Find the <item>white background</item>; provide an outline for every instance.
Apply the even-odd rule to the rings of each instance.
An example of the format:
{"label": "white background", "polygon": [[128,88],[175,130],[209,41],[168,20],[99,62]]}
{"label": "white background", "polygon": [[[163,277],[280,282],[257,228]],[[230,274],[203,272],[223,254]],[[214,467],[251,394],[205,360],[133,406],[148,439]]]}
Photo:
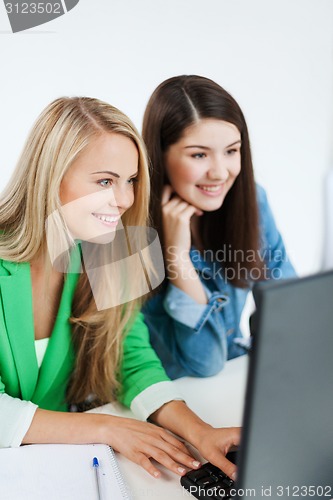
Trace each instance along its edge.
{"label": "white background", "polygon": [[0,190],[4,187],[14,167],[30,126],[44,106],[60,95],[87,95],[104,99],[126,112],[140,129],[144,108],[152,91],[163,79],[179,74],[200,74],[214,79],[228,90],[240,104],[248,121],[257,180],[266,188],[278,223],[297,271],[303,275],[317,270],[321,267],[324,232],[324,180],[326,171],[333,166],[331,139],[333,126],[332,102],[333,98],[333,0],[167,0],[81,0],[73,10],[52,22],[22,33],[12,34],[3,4],[0,4],[0,129],[1,133],[0,164]]}

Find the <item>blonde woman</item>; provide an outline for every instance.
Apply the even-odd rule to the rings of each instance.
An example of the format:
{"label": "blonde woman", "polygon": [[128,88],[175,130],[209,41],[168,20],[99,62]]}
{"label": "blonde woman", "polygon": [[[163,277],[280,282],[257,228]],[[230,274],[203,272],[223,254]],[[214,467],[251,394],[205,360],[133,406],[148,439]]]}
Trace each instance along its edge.
{"label": "blonde woman", "polygon": [[[186,467],[200,467],[181,442],[164,429],[169,429],[194,445],[207,458],[233,477],[236,468],[224,457],[229,448],[239,442],[239,429],[215,429],[202,421],[188,408],[169,380],[149,343],[147,329],[138,311],[140,307],[138,290],[133,296],[133,287],[137,280],[134,250],[127,229],[144,227],[148,213],[149,185],[146,155],[141,139],[129,119],[117,109],[99,100],[88,98],[60,98],[49,105],[39,117],[29,136],[15,172],[0,201],[0,286],[1,294],[0,319],[0,447],[12,447],[27,443],[107,443],[156,477],[161,473],[150,459],[154,459],[179,475],[183,475]],[[142,421],[148,419],[156,424],[108,415],[68,412],[69,405],[78,405],[89,399],[96,406],[116,398],[131,408]],[[108,273],[117,269],[117,262],[122,273]]]}

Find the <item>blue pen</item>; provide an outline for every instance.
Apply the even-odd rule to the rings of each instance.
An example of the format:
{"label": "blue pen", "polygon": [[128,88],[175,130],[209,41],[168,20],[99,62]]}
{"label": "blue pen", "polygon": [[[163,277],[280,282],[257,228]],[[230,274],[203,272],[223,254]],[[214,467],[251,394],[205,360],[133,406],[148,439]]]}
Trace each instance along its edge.
{"label": "blue pen", "polygon": [[93,462],[92,464],[95,471],[95,475],[97,484],[98,498],[100,500],[102,500],[101,492],[100,475],[100,465],[97,457],[95,457],[93,458]]}

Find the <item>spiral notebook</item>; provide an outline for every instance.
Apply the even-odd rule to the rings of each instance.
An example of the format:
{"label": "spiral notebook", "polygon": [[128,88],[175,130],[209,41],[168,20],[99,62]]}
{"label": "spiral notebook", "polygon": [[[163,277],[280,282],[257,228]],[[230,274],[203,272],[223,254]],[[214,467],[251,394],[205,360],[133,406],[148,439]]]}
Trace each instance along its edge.
{"label": "spiral notebook", "polygon": [[[124,482],[117,464],[114,452],[109,446],[100,444],[82,445],[47,444],[38,444],[0,450],[0,500],[96,500],[100,499],[105,500],[117,500],[130,499],[129,491]],[[97,457],[100,465],[100,494],[98,488],[96,474],[93,464],[93,457]]]}

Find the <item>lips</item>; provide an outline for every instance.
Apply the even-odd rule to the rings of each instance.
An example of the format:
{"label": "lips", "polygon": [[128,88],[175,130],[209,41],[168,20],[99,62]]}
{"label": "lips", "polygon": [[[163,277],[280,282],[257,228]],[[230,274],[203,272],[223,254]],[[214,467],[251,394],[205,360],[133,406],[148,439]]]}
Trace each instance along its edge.
{"label": "lips", "polygon": [[209,197],[219,197],[223,195],[224,191],[225,183],[221,184],[207,185],[196,185],[197,189],[199,190],[202,195]]}
{"label": "lips", "polygon": [[224,186],[221,184],[219,185],[197,185],[198,188],[208,192],[216,192],[220,190]]}
{"label": "lips", "polygon": [[93,213],[92,215],[96,218],[102,222],[107,225],[112,226],[116,225],[119,221],[120,217],[120,214],[115,215],[107,214],[103,214]]}

